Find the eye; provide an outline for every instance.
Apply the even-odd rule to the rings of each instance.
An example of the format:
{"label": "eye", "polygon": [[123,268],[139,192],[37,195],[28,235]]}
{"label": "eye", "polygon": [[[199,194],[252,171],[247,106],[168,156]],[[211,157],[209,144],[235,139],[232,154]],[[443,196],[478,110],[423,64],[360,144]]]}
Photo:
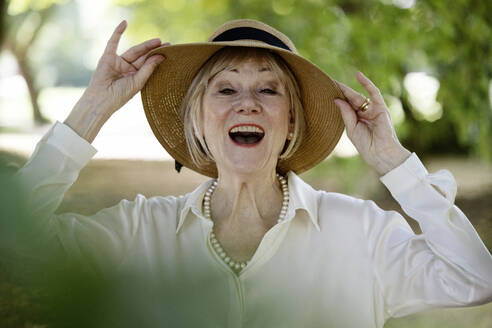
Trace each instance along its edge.
{"label": "eye", "polygon": [[262,88],[261,93],[263,93],[273,95],[277,94],[278,93],[274,90],[267,88],[263,89]]}
{"label": "eye", "polygon": [[226,95],[231,95],[235,93],[235,90],[229,88],[226,88],[219,90],[219,93]]}

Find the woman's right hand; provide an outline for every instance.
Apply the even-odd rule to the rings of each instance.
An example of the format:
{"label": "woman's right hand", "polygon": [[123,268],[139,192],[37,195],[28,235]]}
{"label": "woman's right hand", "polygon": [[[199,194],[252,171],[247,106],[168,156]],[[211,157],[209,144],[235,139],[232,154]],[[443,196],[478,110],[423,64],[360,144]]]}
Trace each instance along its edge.
{"label": "woman's right hand", "polygon": [[153,49],[162,45],[160,39],[152,39],[132,47],[120,56],[116,52],[120,38],[127,26],[126,20],[117,26],[108,42],[104,53],[100,59],[88,87],[64,123],[71,127],[78,134],[89,142],[93,141],[102,126],[109,118],[115,112],[143,88],[147,80],[158,65],[165,57],[157,55],[146,58],[147,54]]}

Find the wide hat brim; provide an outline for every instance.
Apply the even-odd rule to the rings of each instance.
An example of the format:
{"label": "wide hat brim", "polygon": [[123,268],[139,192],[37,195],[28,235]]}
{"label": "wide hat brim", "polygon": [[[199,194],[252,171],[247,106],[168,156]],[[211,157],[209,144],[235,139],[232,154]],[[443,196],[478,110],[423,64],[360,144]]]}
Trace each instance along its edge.
{"label": "wide hat brim", "polygon": [[165,57],[153,73],[142,90],[141,95],[146,116],[153,133],[161,144],[172,157],[184,166],[206,176],[217,177],[217,168],[214,162],[204,167],[198,167],[193,163],[187,147],[182,116],[180,112],[181,103],[195,75],[206,61],[216,52],[226,46],[241,47],[258,47],[272,50],[282,57],[291,69],[299,85],[306,123],[306,129],[302,142],[296,152],[290,158],[278,161],[277,170],[281,173],[285,173],[291,170],[298,174],[303,172],[315,166],[328,156],[333,150],[338,142],[344,130],[344,124],[339,110],[333,100],[337,98],[345,99],[344,95],[333,80],[319,68],[303,57],[290,51],[255,40],[236,40],[238,41],[193,43],[159,47],[151,51],[148,56],[159,54]]}

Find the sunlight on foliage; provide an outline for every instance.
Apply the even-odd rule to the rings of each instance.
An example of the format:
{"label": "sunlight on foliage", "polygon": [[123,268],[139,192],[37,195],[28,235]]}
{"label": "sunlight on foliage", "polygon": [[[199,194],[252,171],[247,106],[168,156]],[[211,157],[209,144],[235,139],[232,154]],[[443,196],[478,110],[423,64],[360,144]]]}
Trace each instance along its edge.
{"label": "sunlight on foliage", "polygon": [[393,124],[397,126],[403,123],[405,119],[405,115],[402,104],[399,98],[389,95],[385,97],[388,108],[390,111],[390,113]]}
{"label": "sunlight on foliage", "polygon": [[410,72],[405,77],[403,83],[409,94],[409,99],[412,106],[412,110],[414,110],[417,118],[420,119],[424,119],[431,122],[438,120],[442,115],[442,105],[435,100],[439,89],[440,84],[437,79],[423,72]]}
{"label": "sunlight on foliage", "polygon": [[174,0],[170,1],[163,1],[162,4],[163,8],[171,12],[176,12],[180,10],[184,7],[185,3],[185,0]]}
{"label": "sunlight on foliage", "polygon": [[63,4],[68,0],[11,0],[9,4],[8,11],[8,15],[17,15],[25,12],[29,10],[33,10],[37,11],[45,9],[55,4]]}
{"label": "sunlight on foliage", "polygon": [[[301,55],[312,61],[333,78],[341,81],[366,94],[355,78],[355,73],[360,70],[373,80],[385,96],[396,124],[397,132],[405,146],[420,154],[440,152],[475,156],[492,162],[492,103],[490,74],[492,70],[491,25],[492,1],[456,1],[451,4],[443,0],[416,1],[412,0],[379,0],[363,1],[341,0],[238,0],[108,0],[99,2],[93,1],[96,12],[98,6],[109,6],[111,17],[120,16],[130,23],[122,41],[133,43],[156,37],[173,44],[205,41],[214,30],[229,19],[250,18],[267,22],[290,37]],[[75,25],[85,23],[75,14],[68,14],[68,4],[65,9],[59,7],[55,25],[45,24],[43,30],[52,34],[43,41],[49,46],[35,48],[32,62],[41,87],[72,80],[79,85],[87,84],[98,54],[89,35],[77,36]],[[74,3],[68,0],[15,0],[10,2],[9,13],[20,12],[17,33],[18,42],[29,38],[39,19],[38,9],[57,3]],[[78,7],[93,7],[84,0],[77,0]],[[103,25],[99,18],[94,20],[93,26]],[[72,75],[81,65],[84,70]],[[413,77],[413,72],[427,72]],[[64,19],[74,24],[61,24]]]}
{"label": "sunlight on foliage", "polygon": [[272,3],[272,8],[274,12],[280,15],[287,15],[291,13],[294,8],[294,0],[273,0]]}

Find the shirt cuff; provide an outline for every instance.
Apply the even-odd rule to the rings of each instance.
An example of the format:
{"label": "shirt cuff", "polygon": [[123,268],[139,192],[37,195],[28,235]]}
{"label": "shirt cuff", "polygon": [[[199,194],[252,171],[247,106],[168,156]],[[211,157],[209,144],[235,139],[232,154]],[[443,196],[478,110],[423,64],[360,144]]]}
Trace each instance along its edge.
{"label": "shirt cuff", "polygon": [[91,144],[81,137],[69,127],[61,122],[57,121],[48,133],[44,136],[44,142],[56,148],[64,154],[74,160],[80,167],[84,167],[97,152],[97,151]]}
{"label": "shirt cuff", "polygon": [[401,165],[395,168],[380,178],[380,181],[389,189],[392,194],[397,195],[402,193],[416,185],[418,183],[424,180],[428,176],[428,172],[416,154],[412,153]]}

